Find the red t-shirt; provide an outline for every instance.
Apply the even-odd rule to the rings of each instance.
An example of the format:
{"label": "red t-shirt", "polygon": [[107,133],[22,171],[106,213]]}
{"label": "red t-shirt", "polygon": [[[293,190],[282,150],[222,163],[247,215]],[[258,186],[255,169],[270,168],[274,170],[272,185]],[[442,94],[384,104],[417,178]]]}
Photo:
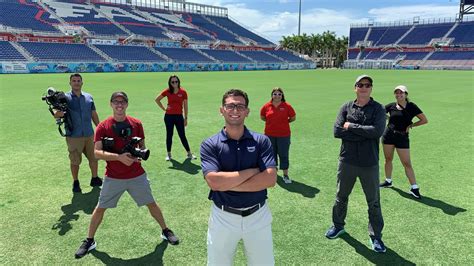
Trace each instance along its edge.
{"label": "red t-shirt", "polygon": [[166,114],[182,114],[183,112],[183,101],[188,99],[187,98],[187,92],[182,88],[179,89],[177,93],[171,93],[168,88],[167,88],[162,91],[160,95],[168,98],[168,102],[166,110]]}
{"label": "red t-shirt", "polygon": [[263,106],[260,111],[260,115],[266,118],[265,127],[265,135],[275,137],[287,137],[291,135],[290,126],[288,121],[290,117],[294,117],[296,114],[294,110],[291,105],[286,102],[281,102],[276,108],[271,101]]}
{"label": "red t-shirt", "polygon": [[[131,135],[125,138],[124,138],[116,134],[113,129],[113,125],[118,122],[112,117],[110,117],[100,123],[96,128],[94,142],[101,141],[103,137],[108,137],[114,139],[114,151],[111,152],[120,153],[124,147],[128,144],[132,137],[139,137],[144,139],[144,132],[143,127],[141,121],[127,115],[124,122],[129,124],[132,128]],[[106,167],[105,176],[112,178],[121,179],[129,179],[137,177],[146,172],[142,167],[140,162],[134,162],[131,166],[127,166],[119,161],[107,161]]]}

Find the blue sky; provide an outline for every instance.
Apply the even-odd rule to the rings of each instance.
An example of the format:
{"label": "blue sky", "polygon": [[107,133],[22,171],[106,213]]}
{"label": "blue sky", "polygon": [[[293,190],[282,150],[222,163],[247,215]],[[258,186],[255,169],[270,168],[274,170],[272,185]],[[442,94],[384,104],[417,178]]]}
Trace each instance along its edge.
{"label": "blue sky", "polygon": [[[323,32],[327,30],[334,31],[338,36],[349,35],[350,24],[366,23],[370,20],[377,22],[410,21],[415,17],[422,19],[443,18],[450,18],[454,19],[459,10],[459,0],[350,0],[302,0],[302,18],[301,32],[309,34]],[[298,6],[299,0],[243,0],[239,1],[233,0],[187,0],[191,2],[221,6],[228,8],[230,17],[235,20],[274,42],[278,42],[283,35],[297,34],[298,24]]]}

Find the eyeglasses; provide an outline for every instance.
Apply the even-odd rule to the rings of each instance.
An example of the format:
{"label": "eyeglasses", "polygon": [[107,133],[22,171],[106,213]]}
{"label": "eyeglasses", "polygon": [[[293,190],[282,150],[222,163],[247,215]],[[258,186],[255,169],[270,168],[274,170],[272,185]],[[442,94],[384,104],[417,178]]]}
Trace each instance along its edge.
{"label": "eyeglasses", "polygon": [[367,88],[371,88],[372,86],[372,84],[370,83],[356,83],[356,86],[359,88],[363,88],[363,87]]}
{"label": "eyeglasses", "polygon": [[170,81],[171,84],[178,84],[180,82],[176,81]]}
{"label": "eyeglasses", "polygon": [[247,108],[247,106],[243,104],[224,104],[223,107],[226,111],[236,110],[240,112],[245,111]]}
{"label": "eyeglasses", "polygon": [[128,103],[126,101],[122,101],[114,100],[111,102],[115,105],[124,105]]}
{"label": "eyeglasses", "polygon": [[273,93],[273,96],[282,96],[282,93]]}

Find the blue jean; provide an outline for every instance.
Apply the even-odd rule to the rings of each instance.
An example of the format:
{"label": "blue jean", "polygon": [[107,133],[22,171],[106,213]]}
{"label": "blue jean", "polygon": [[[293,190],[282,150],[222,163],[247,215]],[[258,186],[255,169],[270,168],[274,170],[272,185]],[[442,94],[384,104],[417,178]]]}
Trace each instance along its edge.
{"label": "blue jean", "polygon": [[279,166],[280,170],[287,170],[289,167],[289,148],[291,143],[290,136],[288,137],[274,137],[268,136],[271,142],[275,159],[275,161],[278,166],[278,156],[280,161]]}

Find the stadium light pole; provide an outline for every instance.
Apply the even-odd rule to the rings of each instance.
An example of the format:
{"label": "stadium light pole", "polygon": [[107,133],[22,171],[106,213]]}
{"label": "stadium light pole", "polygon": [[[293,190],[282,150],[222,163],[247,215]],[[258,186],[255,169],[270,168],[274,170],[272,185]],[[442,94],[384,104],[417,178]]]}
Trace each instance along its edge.
{"label": "stadium light pole", "polygon": [[301,23],[301,0],[299,0],[299,10],[298,25],[298,36],[300,35]]}

